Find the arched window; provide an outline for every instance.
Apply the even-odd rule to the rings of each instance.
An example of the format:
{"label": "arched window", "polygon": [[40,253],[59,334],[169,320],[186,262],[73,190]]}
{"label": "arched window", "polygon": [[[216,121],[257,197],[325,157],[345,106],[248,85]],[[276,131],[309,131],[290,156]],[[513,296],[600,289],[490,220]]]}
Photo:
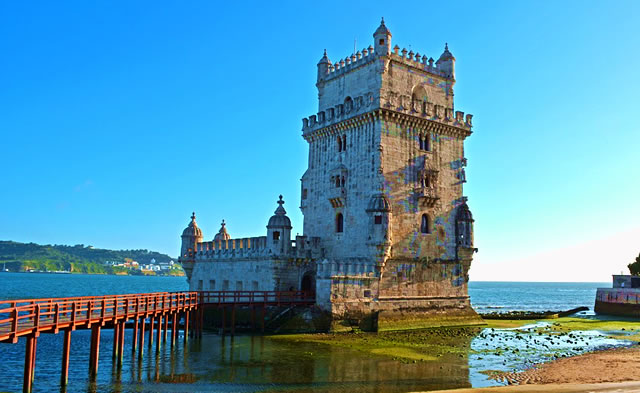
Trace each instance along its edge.
{"label": "arched window", "polygon": [[430,151],[430,146],[429,135],[425,135],[423,145],[425,151]]}
{"label": "arched window", "polygon": [[418,85],[414,87],[412,94],[412,110],[420,114],[425,113],[426,109],[427,95],[425,88],[421,85]]}
{"label": "arched window", "polygon": [[430,226],[430,222],[429,217],[427,214],[423,214],[421,220],[421,224],[420,229],[421,233],[426,234],[430,233],[431,231]]}
{"label": "arched window", "polygon": [[352,97],[347,96],[344,101],[344,107],[345,113],[350,113],[353,107],[353,100],[350,98]]}
{"label": "arched window", "polygon": [[340,187],[341,183],[340,178],[340,176],[335,176],[335,187]]}
{"label": "arched window", "polygon": [[423,140],[422,135],[420,135],[418,136],[419,144],[419,149],[422,150],[423,150],[424,145],[423,144]]}
{"label": "arched window", "polygon": [[343,175],[341,178],[341,186],[344,187],[345,185],[345,178]]}
{"label": "arched window", "polygon": [[342,141],[343,151],[346,151],[347,149],[347,145],[346,134],[342,136]]}
{"label": "arched window", "polygon": [[337,138],[338,153],[339,152],[343,151],[342,150],[342,139],[339,135]]}
{"label": "arched window", "polygon": [[336,232],[338,233],[342,233],[343,231],[343,225],[344,225],[343,221],[343,217],[342,213],[338,213],[336,216]]}

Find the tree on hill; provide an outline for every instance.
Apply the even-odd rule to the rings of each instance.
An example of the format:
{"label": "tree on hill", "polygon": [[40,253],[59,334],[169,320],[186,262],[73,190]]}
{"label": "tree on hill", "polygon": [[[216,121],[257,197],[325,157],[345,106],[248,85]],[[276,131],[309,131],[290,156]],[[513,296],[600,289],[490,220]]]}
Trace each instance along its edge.
{"label": "tree on hill", "polygon": [[640,275],[640,253],[637,258],[636,256],[635,262],[629,264],[628,267],[629,270],[632,275]]}

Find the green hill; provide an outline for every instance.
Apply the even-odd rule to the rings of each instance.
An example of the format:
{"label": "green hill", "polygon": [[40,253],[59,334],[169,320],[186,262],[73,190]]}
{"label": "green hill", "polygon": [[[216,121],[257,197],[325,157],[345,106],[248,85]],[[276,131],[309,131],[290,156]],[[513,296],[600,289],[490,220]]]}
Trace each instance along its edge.
{"label": "green hill", "polygon": [[[150,263],[154,259],[156,264],[167,263],[174,259],[167,255],[143,249],[135,250],[113,250],[93,248],[92,246],[78,245],[73,246],[59,245],[40,245],[33,243],[22,243],[10,241],[0,241],[0,265],[4,264],[7,269],[14,272],[33,270],[42,271],[69,271],[73,273],[120,274],[143,274],[142,272],[121,267],[115,267],[104,264],[108,262],[122,263],[126,260],[136,261],[141,265]],[[167,274],[181,274],[182,270],[177,265],[175,269],[170,270]]]}

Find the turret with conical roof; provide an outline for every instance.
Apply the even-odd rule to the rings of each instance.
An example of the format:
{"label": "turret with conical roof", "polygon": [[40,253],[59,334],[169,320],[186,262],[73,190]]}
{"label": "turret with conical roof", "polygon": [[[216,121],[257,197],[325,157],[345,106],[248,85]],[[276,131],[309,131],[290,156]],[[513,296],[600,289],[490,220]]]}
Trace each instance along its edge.
{"label": "turret with conical roof", "polygon": [[191,220],[188,225],[184,230],[181,237],[182,239],[181,255],[179,256],[182,258],[189,258],[192,253],[196,251],[197,243],[202,241],[203,237],[201,229],[197,226],[196,221],[196,216],[194,211],[191,216]]}
{"label": "turret with conical roof", "polygon": [[331,65],[332,64],[327,55],[326,48],[324,51],[323,57],[322,57],[317,65],[318,69],[317,80],[319,82],[325,78],[329,71],[329,69]]}
{"label": "turret with conical roof", "polygon": [[292,228],[290,219],[286,216],[286,211],[283,206],[284,202],[282,195],[279,195],[278,206],[275,211],[273,216],[269,220],[267,226],[267,238],[268,246],[273,253],[277,255],[285,254],[289,252],[291,247],[291,230]]}
{"label": "turret with conical roof", "polygon": [[437,67],[448,77],[455,79],[455,58],[449,50],[447,42],[445,43],[445,47],[443,52],[439,58],[436,62]]}
{"label": "turret with conical roof", "polygon": [[376,55],[381,56],[386,56],[390,54],[391,50],[391,39],[392,35],[390,31],[386,26],[383,17],[380,26],[376,30],[373,35],[374,39],[374,46]]}

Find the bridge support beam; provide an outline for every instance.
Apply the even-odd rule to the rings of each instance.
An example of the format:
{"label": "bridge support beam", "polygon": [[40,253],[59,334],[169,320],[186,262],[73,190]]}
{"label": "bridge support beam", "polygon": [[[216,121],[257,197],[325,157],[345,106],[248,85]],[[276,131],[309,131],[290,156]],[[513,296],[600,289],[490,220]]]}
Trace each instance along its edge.
{"label": "bridge support beam", "polygon": [[168,330],[168,322],[170,313],[169,315],[168,313],[164,315],[164,319],[163,336],[163,344],[166,344],[167,340]]}
{"label": "bridge support beam", "polygon": [[118,347],[119,349],[118,341],[120,336],[119,333],[119,329],[120,325],[116,319],[113,323],[113,341],[112,358],[115,362],[118,356]]}
{"label": "bridge support beam", "polygon": [[221,330],[223,335],[225,334],[226,324],[226,308],[223,304],[223,306],[221,306],[222,316],[222,323]]}
{"label": "bridge support beam", "polygon": [[132,335],[132,354],[135,354],[137,347],[139,325],[139,323],[140,319],[137,315],[134,319],[134,325]]}
{"label": "bridge support beam", "polygon": [[177,338],[177,311],[176,313],[175,311],[171,313],[172,320],[171,337],[171,348],[175,347],[175,343]]}
{"label": "bridge support beam", "polygon": [[140,336],[140,340],[138,352],[138,358],[141,359],[143,358],[144,348],[144,342],[146,322],[146,316],[141,317]]}
{"label": "bridge support beam", "polygon": [[184,312],[184,342],[185,344],[188,342],[189,328],[189,322],[190,314],[189,310],[188,310]]}
{"label": "bridge support beam", "polygon": [[26,340],[25,357],[24,370],[23,389],[23,393],[32,393],[34,373],[36,352],[37,337],[33,334],[28,335]]}
{"label": "bridge support beam", "polygon": [[158,353],[160,349],[161,345],[162,331],[163,326],[162,321],[163,317],[162,314],[159,314],[157,320],[156,341],[156,353]]}
{"label": "bridge support beam", "polygon": [[123,360],[124,342],[125,322],[124,320],[119,323],[119,325],[120,325],[118,329],[118,347],[117,362],[117,366],[121,368]]}
{"label": "bridge support beam", "polygon": [[100,342],[100,336],[101,328],[100,324],[92,325],[90,352],[89,367],[90,380],[95,381],[97,375],[98,369],[99,350]]}
{"label": "bridge support beam", "polygon": [[152,349],[153,341],[153,334],[155,322],[155,316],[151,315],[149,319],[150,320],[149,327],[149,335],[148,340],[149,342],[148,345],[150,351]]}
{"label": "bridge support beam", "polygon": [[231,332],[232,336],[234,335],[235,331],[235,312],[236,310],[235,303],[232,307],[231,325]]}
{"label": "bridge support beam", "polygon": [[71,332],[71,328],[69,328],[64,330],[64,336],[62,356],[61,375],[60,383],[61,387],[61,391],[65,389],[68,383],[69,365],[70,348]]}

